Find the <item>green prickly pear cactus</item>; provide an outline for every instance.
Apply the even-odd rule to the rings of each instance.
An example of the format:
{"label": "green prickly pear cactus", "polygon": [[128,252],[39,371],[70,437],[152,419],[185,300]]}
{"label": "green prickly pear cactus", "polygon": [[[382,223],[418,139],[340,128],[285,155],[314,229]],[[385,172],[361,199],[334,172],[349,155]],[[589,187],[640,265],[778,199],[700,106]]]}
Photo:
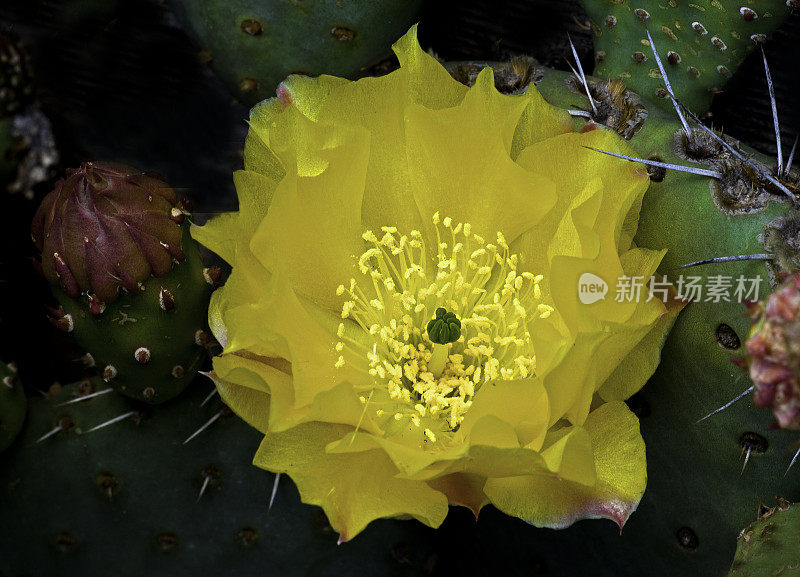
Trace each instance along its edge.
{"label": "green prickly pear cactus", "polygon": [[94,575],[195,577],[199,575],[229,575],[257,577],[267,574],[338,576],[357,566],[362,575],[416,575],[412,568],[394,560],[391,548],[395,543],[421,550],[429,533],[420,534],[410,522],[382,521],[360,541],[338,548],[333,531],[318,508],[302,505],[289,478],[282,478],[270,510],[270,496],[276,477],[250,464],[262,435],[229,411],[218,397],[207,399],[211,386],[194,386],[179,399],[157,406],[143,404],[112,393],[100,378],[52,388],[49,397],[32,399],[29,418],[18,442],[4,455],[0,474],[0,575],[83,576]]}
{"label": "green prickly pear cactus", "polygon": [[728,577],[770,577],[800,575],[800,505],[791,504],[780,498],[776,507],[762,508],[758,519],[743,530],[739,535],[736,554]]}
{"label": "green prickly pear cactus", "polygon": [[676,95],[695,112],[702,112],[709,107],[713,94],[723,86],[749,53],[760,45],[784,20],[787,10],[785,0],[751,0],[747,2],[734,2],[723,0],[704,0],[693,2],[686,0],[588,0],[584,5],[594,28],[596,65],[594,75],[601,78],[619,78],[624,80],[628,88],[666,109],[673,108],[665,92],[663,80],[650,50],[644,27],[649,29],[661,52],[664,64]]}
{"label": "green prickly pear cactus", "polygon": [[191,381],[204,360],[212,339],[205,330],[205,315],[212,286],[219,275],[219,269],[204,269],[197,244],[188,234],[183,205],[175,202],[175,192],[164,183],[125,167],[98,163],[88,163],[70,173],[43,202],[33,221],[33,238],[42,253],[42,268],[45,275],[54,285],[53,292],[61,306],[52,310],[51,320],[56,327],[72,334],[89,353],[86,359],[121,394],[151,403],[161,403],[178,395]]}
{"label": "green prickly pear cactus", "polygon": [[250,105],[274,95],[279,83],[290,74],[318,75],[322,73],[352,78],[391,54],[391,44],[415,22],[422,2],[418,0],[377,1],[373,0],[306,0],[302,2],[287,0],[172,0],[177,14],[184,20],[202,49],[201,55],[226,82],[237,96]]}
{"label": "green prickly pear cactus", "polygon": [[22,428],[25,419],[27,407],[27,400],[23,388],[17,378],[15,365],[11,364],[0,363],[0,452],[5,451],[13,442]]}

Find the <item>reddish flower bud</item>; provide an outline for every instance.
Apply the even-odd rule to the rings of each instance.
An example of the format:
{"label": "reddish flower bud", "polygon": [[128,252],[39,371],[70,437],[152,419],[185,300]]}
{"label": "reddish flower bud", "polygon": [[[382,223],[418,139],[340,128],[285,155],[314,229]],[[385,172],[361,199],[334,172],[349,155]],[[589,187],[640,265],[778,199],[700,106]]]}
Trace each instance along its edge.
{"label": "reddish flower bud", "polygon": [[92,293],[97,301],[107,303],[116,299],[120,286],[129,291],[137,290],[139,284],[151,276],[165,276],[171,269],[173,259],[180,261],[185,257],[181,249],[182,229],[172,218],[172,210],[177,205],[174,190],[160,180],[121,165],[106,163],[84,163],[80,168],[67,170],[67,176],[56,184],[55,190],[46,196],[35,215],[32,226],[33,240],[42,253],[42,267],[45,277],[73,298],[84,292]]}
{"label": "reddish flower bud", "polygon": [[751,335],[746,344],[750,375],[755,387],[754,400],[755,406],[771,408],[780,428],[800,430],[800,272],[790,276],[769,296],[765,307],[761,307],[761,315],[755,319]]}

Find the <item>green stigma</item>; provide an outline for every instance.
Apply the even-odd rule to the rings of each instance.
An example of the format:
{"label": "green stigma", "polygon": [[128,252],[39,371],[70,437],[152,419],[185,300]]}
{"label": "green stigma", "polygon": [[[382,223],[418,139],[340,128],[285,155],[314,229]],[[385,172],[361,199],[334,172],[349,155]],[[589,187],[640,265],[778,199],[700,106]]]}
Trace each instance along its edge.
{"label": "green stigma", "polygon": [[443,345],[457,341],[460,337],[461,333],[461,323],[454,313],[448,311],[442,307],[436,308],[435,318],[429,321],[427,328],[429,339],[434,343]]}

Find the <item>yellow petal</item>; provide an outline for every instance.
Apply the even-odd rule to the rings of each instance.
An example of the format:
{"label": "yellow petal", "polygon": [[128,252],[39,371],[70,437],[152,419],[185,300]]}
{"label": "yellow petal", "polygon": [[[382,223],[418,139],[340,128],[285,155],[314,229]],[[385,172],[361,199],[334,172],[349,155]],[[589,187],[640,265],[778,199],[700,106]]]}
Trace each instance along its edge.
{"label": "yellow petal", "polygon": [[[334,366],[337,360],[335,326],[329,326],[337,320],[332,315],[327,317],[312,308],[307,308],[294,293],[284,278],[276,278],[272,298],[264,306],[263,312],[249,321],[256,325],[245,330],[245,334],[253,335],[273,333],[281,336],[285,340],[288,352],[284,357],[291,362],[296,407],[303,407],[310,404],[318,393],[329,390],[344,381],[361,385],[365,374],[359,364],[362,359],[356,357],[346,349],[343,353],[347,361],[344,366],[338,369]],[[239,324],[244,326],[246,320],[242,319]],[[330,323],[327,327],[321,323]]]}
{"label": "yellow petal", "polygon": [[599,211],[603,203],[603,185],[599,179],[594,179],[587,182],[579,193],[574,196],[567,211],[567,217],[563,219],[548,246],[548,256],[551,260],[556,256],[567,256],[592,260],[597,258],[600,251],[600,237],[595,229]]}
{"label": "yellow petal", "polygon": [[514,428],[496,416],[487,414],[477,420],[471,427],[469,434],[459,428],[454,444],[449,447],[434,449],[412,445],[400,438],[390,438],[362,433],[351,433],[329,445],[326,450],[332,454],[356,453],[379,449],[385,451],[399,471],[399,477],[428,481],[447,475],[462,472],[485,476],[506,476],[528,474],[535,472],[548,473],[547,464],[535,450],[521,446]]}
{"label": "yellow petal", "polygon": [[[628,154],[634,154],[616,135],[606,130],[594,130],[587,133],[568,133],[534,143],[525,148],[518,156],[517,163],[528,170],[551,180],[556,184],[557,200],[550,213],[512,244],[512,251],[526,255],[526,268],[532,272],[547,271],[556,256],[589,256],[597,250],[596,246],[586,247],[592,251],[578,251],[581,236],[590,240],[586,232],[581,235],[574,229],[578,226],[589,228],[600,242],[601,256],[592,256],[600,268],[581,272],[596,272],[603,278],[621,272],[618,266],[608,270],[603,269],[618,252],[624,230],[629,235],[635,231],[635,218],[628,219],[628,228],[624,226],[627,216],[634,212],[637,216],[641,200],[649,182],[646,175],[629,163],[621,163],[616,159],[585,148],[589,147]],[[549,287],[557,275],[552,271],[544,280],[543,292],[558,295],[562,292]],[[582,213],[579,208],[601,190],[601,199],[592,199]],[[567,294],[573,298],[576,294],[573,284]],[[572,317],[567,313],[568,324],[572,325]],[[549,248],[546,252],[541,249],[546,242]],[[562,239],[569,243],[562,248]],[[567,227],[573,228],[571,236]]]}
{"label": "yellow petal", "polygon": [[218,254],[230,264],[234,266],[237,251],[245,251],[254,232],[268,210],[279,180],[251,171],[236,171],[233,176],[239,200],[239,212],[221,214],[211,219],[203,226],[192,225],[191,233],[194,238]]}
{"label": "yellow petal", "polygon": [[224,291],[220,289],[216,289],[212,294],[210,298],[208,317],[209,328],[216,339],[224,349],[227,345],[227,328],[224,322],[222,314],[222,309],[225,305],[223,295]]}
{"label": "yellow petal", "polygon": [[436,238],[429,217],[438,211],[442,217],[449,216],[457,222],[470,222],[477,233],[493,240],[497,231],[502,231],[509,243],[541,219],[554,204],[556,197],[553,184],[549,179],[525,170],[512,161],[508,152],[514,127],[526,103],[525,98],[500,95],[494,87],[490,68],[484,70],[459,107],[435,111],[414,104],[406,109],[407,153],[412,192],[422,215],[427,217],[425,225],[429,238]]}
{"label": "yellow petal", "polygon": [[233,264],[235,255],[237,222],[239,213],[226,213],[215,217],[208,222],[203,226],[199,226],[193,223],[190,228],[190,234],[195,240],[216,253],[228,263]]}
{"label": "yellow petal", "polygon": [[492,415],[485,415],[474,423],[468,437],[463,439],[463,447],[467,450],[462,458],[453,461],[445,467],[431,467],[414,477],[429,480],[456,473],[467,473],[483,477],[503,477],[536,474],[550,474],[546,462],[537,451],[521,446],[513,427],[499,418]]}
{"label": "yellow petal", "polygon": [[395,226],[400,230],[408,231],[421,228],[422,222],[412,195],[407,193],[410,187],[407,161],[405,152],[406,140],[403,112],[412,100],[408,73],[402,69],[380,78],[367,78],[344,85],[337,89],[334,98],[328,99],[320,116],[322,121],[360,127],[369,132],[370,138],[369,160],[364,185],[363,204],[360,212],[365,229],[377,230],[382,226]]}
{"label": "yellow petal", "polygon": [[468,460],[463,460],[447,469],[448,474],[461,471],[486,477],[513,477],[521,475],[549,475],[550,473],[542,457],[538,452],[525,448],[499,447],[484,445],[477,445],[470,448]]}
{"label": "yellow petal", "polygon": [[285,109],[285,105],[276,98],[270,98],[259,103],[251,109],[249,120],[250,129],[245,142],[244,153],[244,164],[246,170],[253,171],[280,181],[284,172],[281,164],[274,152],[269,149],[269,131],[273,124]]}
{"label": "yellow petal", "polygon": [[604,198],[597,220],[599,229],[612,231],[615,246],[619,242],[623,224],[628,214],[633,210],[638,213],[637,201],[640,201],[649,184],[647,174],[641,170],[640,165],[629,163],[592,150],[587,147],[630,155],[634,154],[631,148],[612,131],[604,128],[582,133],[568,133],[534,143],[523,150],[517,159],[519,165],[548,177],[557,183],[559,198],[555,213],[565,215],[575,192],[585,189],[586,184],[598,179],[602,184]]}
{"label": "yellow petal", "polygon": [[[273,390],[273,414],[278,415],[285,409],[287,413],[285,422],[280,426],[275,418],[271,420],[271,427],[285,427],[287,423],[294,424],[300,414],[294,410],[308,409],[318,394],[332,389],[341,383],[362,384],[366,374],[359,365],[367,363],[346,349],[343,353],[347,361],[341,369],[334,366],[340,354],[335,351],[337,318],[307,302],[301,302],[288,285],[285,278],[276,274],[263,289],[265,301],[254,305],[243,305],[226,311],[227,341],[224,356],[215,360],[215,369],[222,379],[233,380],[224,376],[218,362],[235,362],[257,372],[271,362],[257,357],[280,357],[291,363],[291,379],[287,389],[282,388],[280,396]],[[234,352],[249,362],[232,359]],[[272,374],[272,368],[266,367],[268,373]]]}
{"label": "yellow petal", "polygon": [[589,486],[594,485],[597,479],[595,470],[590,436],[586,429],[578,426],[569,428],[565,433],[558,435],[558,439],[544,449],[541,453],[549,469],[562,479]]}
{"label": "yellow petal", "polygon": [[357,432],[353,432],[331,443],[326,449],[329,454],[349,454],[377,450],[383,451],[391,460],[398,471],[398,475],[404,478],[415,478],[417,474],[439,460],[441,456],[437,454],[403,442],[402,439],[390,438]]}
{"label": "yellow petal", "polygon": [[[610,323],[636,325],[652,323],[663,310],[663,305],[657,299],[647,302],[649,295],[648,285],[651,277],[655,272],[666,251],[654,251],[635,247],[619,256],[607,253],[605,263],[594,265],[599,272],[603,266],[610,271],[603,277],[608,279],[609,291],[605,299],[595,304],[580,307],[582,315],[582,330],[601,330]],[[633,291],[626,288],[625,281],[632,286],[634,281],[639,288]],[[628,277],[627,281],[621,277]]]}
{"label": "yellow petal", "polygon": [[[415,26],[393,46],[401,65],[400,69],[380,78],[367,78],[337,86],[326,100],[320,113],[315,118],[321,122],[343,126],[360,126],[370,132],[370,155],[364,190],[362,216],[365,227],[376,230],[383,226],[395,226],[404,231],[422,228],[423,223],[412,195],[408,194],[410,187],[406,155],[406,135],[403,117],[406,107],[413,103],[432,109],[448,108],[458,104],[467,92],[467,88],[452,78],[439,62],[420,48]],[[426,221],[432,214],[423,216]]]}
{"label": "yellow petal", "polygon": [[304,417],[304,420],[343,424],[349,425],[370,434],[370,436],[381,433],[380,429],[375,424],[368,413],[367,408],[361,403],[352,383],[344,381],[331,389],[321,392],[316,396],[313,403]]}
{"label": "yellow petal", "polygon": [[380,518],[409,515],[432,527],[438,527],[448,512],[447,496],[422,482],[396,478],[397,470],[383,451],[376,450],[355,454],[327,454],[324,447],[331,442],[344,436],[351,428],[346,426],[323,423],[307,423],[281,433],[270,433],[264,439],[254,459],[255,465],[274,472],[287,473],[296,484],[304,503],[322,506],[332,526],[340,535],[340,542],[348,541],[360,532],[372,521]]}
{"label": "yellow petal", "polygon": [[243,247],[248,247],[251,238],[268,211],[280,181],[255,171],[241,170],[233,173],[233,179],[239,202],[238,219],[235,230]]}
{"label": "yellow petal", "polygon": [[212,373],[212,378],[222,399],[228,407],[237,407],[236,413],[247,423],[261,432],[266,433],[268,429],[270,401],[270,395],[262,390],[244,386],[230,382],[224,382],[216,376],[216,373]]}
{"label": "yellow petal", "polygon": [[483,446],[498,448],[518,449],[521,445],[513,427],[507,422],[492,414],[485,414],[476,420],[469,430],[465,430],[464,434],[469,433],[468,442],[472,447]]}
{"label": "yellow petal", "polygon": [[536,379],[526,379],[522,380],[499,380],[480,388],[473,400],[473,405],[466,414],[460,428],[467,434],[471,432],[474,424],[487,415],[495,416],[511,426],[516,435],[518,444],[537,450],[541,447],[550,419],[550,409],[547,394],[541,382]]}
{"label": "yellow petal", "polygon": [[[537,368],[547,389],[551,404],[551,424],[563,415],[575,424],[581,424],[588,413],[594,394],[627,354],[647,335],[651,326],[663,312],[663,304],[654,299],[647,303],[648,289],[644,285],[637,300],[617,302],[616,285],[621,276],[636,277],[645,285],[663,256],[663,251],[651,251],[635,248],[619,256],[607,250],[595,260],[563,256],[553,257],[551,272],[555,306],[568,327],[576,335],[574,343],[556,365],[551,363]],[[591,273],[606,281],[609,290],[604,300],[588,305],[578,299],[578,285],[583,273]],[[631,383],[630,387],[639,386],[651,375],[652,370]],[[649,349],[656,356],[657,350]]]}
{"label": "yellow petal", "polygon": [[548,476],[523,476],[508,478],[489,478],[483,490],[497,509],[540,527],[563,528],[582,518],[604,518],[612,520],[622,527],[631,513],[636,509],[646,486],[645,446],[639,432],[638,421],[622,402],[613,402],[601,406],[590,414],[583,426],[590,436],[597,479],[593,487]]}
{"label": "yellow petal", "polygon": [[321,75],[317,77],[311,77],[303,75],[291,75],[280,84],[278,91],[282,104],[295,106],[300,112],[312,121],[317,121],[321,110],[332,94],[338,88],[351,84],[347,79],[326,75]]}
{"label": "yellow petal", "polygon": [[[307,176],[302,176],[288,172],[279,185],[269,210],[252,238],[250,248],[265,268],[273,273],[280,267],[295,290],[333,310],[340,309],[342,301],[335,293],[336,287],[356,274],[357,255],[363,253],[363,246],[360,213],[369,148],[369,142],[364,131],[336,131],[337,142],[312,142],[302,154],[298,153],[299,168]],[[300,126],[311,122],[306,119]]]}
{"label": "yellow petal", "polygon": [[532,144],[562,134],[573,132],[573,123],[569,114],[566,110],[558,108],[547,103],[538,91],[532,82],[526,89],[526,95],[529,101],[518,122],[515,131],[510,152],[511,156],[515,160],[523,149]]}
{"label": "yellow petal", "polygon": [[582,259],[576,259],[568,257],[557,257],[554,261],[551,273],[553,277],[553,290],[558,292],[561,296],[558,310],[573,328],[577,334],[557,362],[538,370],[548,394],[551,408],[550,424],[554,424],[561,416],[567,416],[573,424],[581,424],[588,411],[597,382],[596,365],[598,361],[596,354],[603,341],[610,336],[606,332],[585,332],[577,333],[576,325],[580,307],[587,306],[578,302],[577,297],[578,280],[583,272],[592,272],[591,268],[587,269],[588,263]]}
{"label": "yellow petal", "polygon": [[[417,36],[417,25],[415,25],[391,47],[397,56],[403,73],[409,86],[412,101],[428,108],[437,109],[451,107],[457,105],[467,92],[467,88],[452,77],[437,60],[420,47]],[[435,90],[430,89],[435,86]]]}
{"label": "yellow petal", "polygon": [[456,473],[436,478],[427,482],[430,487],[444,494],[451,505],[457,505],[469,508],[473,513],[477,520],[479,512],[485,505],[489,503],[489,500],[483,492],[483,486],[486,480],[484,477],[467,473]]}
{"label": "yellow petal", "polygon": [[[269,430],[282,430],[295,425],[302,419],[304,412],[294,408],[294,395],[291,376],[281,364],[282,360],[242,353],[222,355],[213,359],[214,370],[219,380],[217,386],[223,399],[230,399],[228,406],[248,422],[260,430],[265,427]],[[249,389],[258,395],[269,395],[269,403],[260,407],[269,409],[267,419],[260,413],[254,413],[254,409],[247,404],[248,396],[234,388],[237,387]]]}
{"label": "yellow petal", "polygon": [[637,343],[614,368],[610,375],[605,378],[597,393],[606,401],[619,400],[625,400],[641,389],[649,378],[655,371],[660,359],[662,346],[679,313],[685,305],[685,302],[670,298],[667,302],[665,311],[660,315],[657,321],[648,327],[639,330],[645,333]]}

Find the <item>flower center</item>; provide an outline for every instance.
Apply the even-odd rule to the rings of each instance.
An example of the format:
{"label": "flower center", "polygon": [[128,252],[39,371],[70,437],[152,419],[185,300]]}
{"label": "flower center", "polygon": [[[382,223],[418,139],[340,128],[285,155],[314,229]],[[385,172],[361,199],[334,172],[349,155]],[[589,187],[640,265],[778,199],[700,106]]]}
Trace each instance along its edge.
{"label": "flower center", "polygon": [[409,236],[399,235],[396,227],[382,227],[382,238],[367,230],[362,237],[371,246],[359,257],[359,271],[373,285],[375,298],[368,298],[354,277],[347,286],[339,285],[337,295],[348,295],[342,307],[342,319],[354,321],[365,333],[354,338],[345,335],[345,323],[339,324],[337,350],[340,354],[336,366],[344,366],[343,348],[347,347],[366,360],[373,384],[359,388],[361,402],[387,434],[403,434],[418,431],[432,443],[457,431],[479,388],[494,380],[524,378],[534,375],[536,359],[528,326],[532,313],[546,319],[554,309],[541,302],[540,275],[518,271],[519,256],[511,253],[504,237],[499,231],[493,244],[473,232],[470,223],[453,223],[449,216],[441,220],[438,211],[433,217],[437,239],[436,263],[431,263],[420,231],[412,230]]}

